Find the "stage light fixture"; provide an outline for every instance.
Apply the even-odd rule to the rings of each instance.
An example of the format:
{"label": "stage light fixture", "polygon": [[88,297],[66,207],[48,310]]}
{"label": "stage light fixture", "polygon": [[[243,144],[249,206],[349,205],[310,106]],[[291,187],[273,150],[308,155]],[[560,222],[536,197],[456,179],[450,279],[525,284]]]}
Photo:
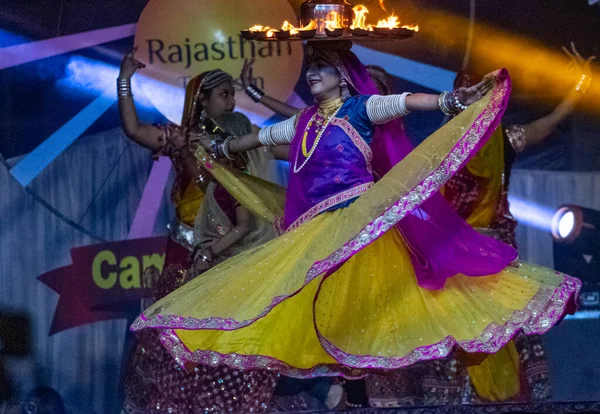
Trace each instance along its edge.
{"label": "stage light fixture", "polygon": [[584,233],[586,239],[593,241],[597,237],[589,237],[598,230],[598,224],[600,224],[600,212],[574,205],[565,205],[558,208],[552,219],[551,226],[551,232],[553,237],[557,242],[566,243],[574,243]]}
{"label": "stage light fixture", "polygon": [[580,311],[598,315],[600,308],[600,211],[573,205],[563,205],[557,210],[552,219],[551,230],[554,241],[553,246],[554,268],[559,271],[572,275],[582,280],[583,284],[581,290],[579,300]]}

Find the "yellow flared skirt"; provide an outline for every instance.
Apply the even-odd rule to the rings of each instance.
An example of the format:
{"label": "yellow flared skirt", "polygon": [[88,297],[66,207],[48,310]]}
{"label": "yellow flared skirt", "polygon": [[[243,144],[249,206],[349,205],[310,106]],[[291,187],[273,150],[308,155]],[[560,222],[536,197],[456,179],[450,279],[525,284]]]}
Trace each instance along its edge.
{"label": "yellow flared skirt", "polygon": [[495,275],[481,277],[453,276],[442,290],[432,291],[418,286],[406,244],[400,233],[394,228],[353,256],[333,272],[318,275],[311,280],[295,277],[315,239],[323,238],[323,229],[332,230],[343,210],[320,215],[299,228],[264,245],[235,257],[194,280],[148,309],[133,328],[148,326],[166,328],[162,341],[181,362],[215,364],[223,363],[240,368],[272,368],[293,376],[335,375],[356,376],[364,375],[365,369],[388,370],[404,367],[419,361],[442,358],[457,349],[475,353],[497,353],[520,329],[526,333],[543,333],[563,315],[566,305],[579,286],[577,280],[548,269],[523,264],[518,267],[510,267]]}
{"label": "yellow flared skirt", "polygon": [[[162,341],[180,363],[226,365],[236,368],[257,368],[274,369],[289,376],[304,377],[328,375],[361,376],[369,372],[393,370],[421,361],[443,358],[455,350],[477,354],[498,352],[518,332],[538,334],[546,331],[572,309],[580,284],[578,280],[548,269],[524,264],[507,268],[495,275],[470,277],[459,274],[449,279],[443,289],[435,291],[419,288],[405,241],[394,225],[442,187],[445,181],[462,166],[479,141],[491,133],[502,114],[510,87],[505,71],[490,74],[495,86],[489,93],[431,136],[394,167],[362,196],[348,207],[316,216],[298,227],[258,247],[246,251],[213,268],[148,308],[133,324],[132,329],[154,328],[163,330]],[[238,174],[214,162],[200,149],[196,156],[242,205],[269,222],[280,213],[283,191],[246,174]]]}

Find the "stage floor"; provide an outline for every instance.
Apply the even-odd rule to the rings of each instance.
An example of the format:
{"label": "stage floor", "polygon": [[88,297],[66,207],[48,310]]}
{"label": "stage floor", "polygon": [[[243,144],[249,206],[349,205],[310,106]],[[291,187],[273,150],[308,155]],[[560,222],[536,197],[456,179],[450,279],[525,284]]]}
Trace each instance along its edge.
{"label": "stage floor", "polygon": [[555,402],[550,403],[512,404],[463,405],[457,406],[410,407],[386,408],[373,408],[357,409],[338,411],[313,411],[313,413],[326,413],[339,414],[343,413],[352,414],[476,414],[483,413],[487,414],[502,413],[546,413],[550,414],[571,413],[600,413],[600,402],[567,402],[563,403]]}

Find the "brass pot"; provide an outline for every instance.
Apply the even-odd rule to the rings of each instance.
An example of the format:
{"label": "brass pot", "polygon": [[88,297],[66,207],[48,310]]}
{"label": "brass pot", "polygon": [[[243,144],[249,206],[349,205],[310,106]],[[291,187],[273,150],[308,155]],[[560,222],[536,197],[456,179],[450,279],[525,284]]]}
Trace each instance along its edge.
{"label": "brass pot", "polygon": [[301,6],[301,18],[300,23],[302,27],[307,26],[313,19],[317,24],[317,35],[325,35],[325,22],[329,13],[333,11],[337,12],[341,19],[341,23],[342,27],[349,27],[352,23],[354,16],[351,4],[344,0],[306,0]]}

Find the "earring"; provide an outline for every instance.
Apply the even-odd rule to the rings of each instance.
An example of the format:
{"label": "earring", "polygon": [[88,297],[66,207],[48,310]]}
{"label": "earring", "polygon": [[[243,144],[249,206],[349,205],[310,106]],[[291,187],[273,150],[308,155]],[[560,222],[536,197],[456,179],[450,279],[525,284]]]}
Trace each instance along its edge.
{"label": "earring", "polygon": [[346,79],[345,79],[342,78],[341,82],[340,80],[341,96],[342,101],[344,101],[348,100],[351,96]]}
{"label": "earring", "polygon": [[205,123],[206,117],[206,113],[204,108],[202,108],[199,117],[199,125],[201,129],[205,129],[206,125]]}

